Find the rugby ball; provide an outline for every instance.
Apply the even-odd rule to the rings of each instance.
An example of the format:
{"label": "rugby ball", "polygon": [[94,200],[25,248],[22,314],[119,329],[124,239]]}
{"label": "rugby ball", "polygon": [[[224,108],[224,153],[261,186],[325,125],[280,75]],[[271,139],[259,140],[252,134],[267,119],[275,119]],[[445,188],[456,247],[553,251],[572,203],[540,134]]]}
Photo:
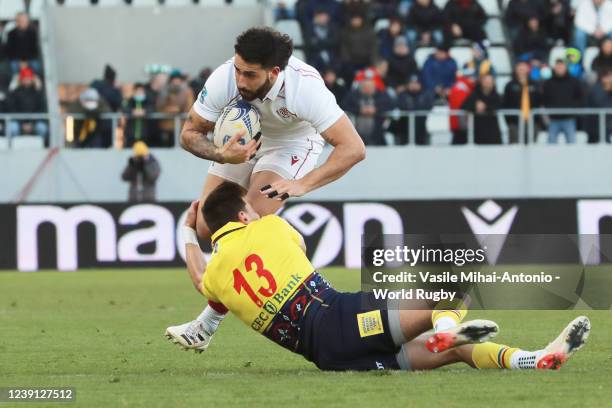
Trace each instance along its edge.
{"label": "rugby ball", "polygon": [[244,134],[238,142],[243,145],[247,143],[259,132],[261,127],[259,114],[255,108],[245,101],[241,100],[233,104],[226,106],[215,124],[213,142],[217,147],[221,147],[240,131],[245,130]]}

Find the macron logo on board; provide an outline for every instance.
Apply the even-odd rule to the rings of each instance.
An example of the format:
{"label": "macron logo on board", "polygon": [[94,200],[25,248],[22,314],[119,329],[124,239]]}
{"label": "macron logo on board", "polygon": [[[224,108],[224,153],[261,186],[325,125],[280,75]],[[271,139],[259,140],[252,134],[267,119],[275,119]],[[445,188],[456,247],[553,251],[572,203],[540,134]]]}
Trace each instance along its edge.
{"label": "macron logo on board", "polygon": [[477,208],[476,214],[466,207],[461,209],[471,229],[478,241],[480,245],[485,251],[488,263],[492,265],[496,263],[507,236],[510,230],[518,210],[518,206],[514,206],[504,213],[501,207],[494,200],[487,200]]}

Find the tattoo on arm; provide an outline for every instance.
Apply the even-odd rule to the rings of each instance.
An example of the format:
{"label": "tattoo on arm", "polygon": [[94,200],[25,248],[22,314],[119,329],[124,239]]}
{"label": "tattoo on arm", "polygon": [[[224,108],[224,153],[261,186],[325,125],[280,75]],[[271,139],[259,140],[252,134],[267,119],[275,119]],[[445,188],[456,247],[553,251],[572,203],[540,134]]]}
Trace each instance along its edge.
{"label": "tattoo on arm", "polygon": [[198,157],[209,160],[215,161],[221,163],[223,162],[223,158],[215,145],[208,139],[207,134],[214,130],[215,123],[198,117],[194,117],[191,112],[188,115],[181,134],[181,146],[186,150]]}

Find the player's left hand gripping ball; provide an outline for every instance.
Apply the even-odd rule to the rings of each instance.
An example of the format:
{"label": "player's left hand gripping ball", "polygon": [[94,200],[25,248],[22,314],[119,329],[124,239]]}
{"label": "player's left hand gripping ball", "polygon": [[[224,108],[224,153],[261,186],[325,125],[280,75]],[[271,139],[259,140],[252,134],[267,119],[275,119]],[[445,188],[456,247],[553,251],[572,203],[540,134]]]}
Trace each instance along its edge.
{"label": "player's left hand gripping ball", "polygon": [[261,194],[265,195],[269,198],[274,199],[281,201],[285,200],[290,197],[299,197],[307,193],[307,191],[303,184],[301,180],[280,180],[269,185],[262,186],[260,190]]}

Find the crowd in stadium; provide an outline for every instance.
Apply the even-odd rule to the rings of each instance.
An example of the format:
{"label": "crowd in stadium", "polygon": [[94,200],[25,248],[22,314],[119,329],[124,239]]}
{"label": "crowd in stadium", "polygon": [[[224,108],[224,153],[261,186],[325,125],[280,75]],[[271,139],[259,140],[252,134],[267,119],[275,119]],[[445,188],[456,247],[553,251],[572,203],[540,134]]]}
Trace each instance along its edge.
{"label": "crowd in stadium", "polygon": [[[296,22],[304,42],[296,47],[311,65],[317,68],[340,104],[351,117],[364,140],[368,145],[406,144],[409,140],[409,119],[397,112],[426,111],[442,106],[474,113],[474,141],[479,144],[502,144],[502,130],[496,114],[500,109],[517,109],[521,115],[506,116],[509,143],[519,143],[523,137],[519,133],[534,108],[612,108],[612,0],[510,0],[499,3],[502,15],[503,47],[509,51],[513,65],[504,82],[495,68],[495,58],[489,56],[491,41],[485,28],[488,17],[485,8],[477,0],[450,0],[446,2],[427,0],[299,0],[289,6],[282,1],[276,2],[274,13],[277,22],[287,21]],[[115,70],[107,65],[102,79],[93,81],[64,111],[84,115],[85,119],[75,120],[74,145],[81,147],[107,147],[113,144],[110,120],[99,120],[99,113],[123,112],[126,118],[120,122],[125,147],[141,139],[151,146],[173,146],[176,123],[171,119],[145,119],[151,113],[179,114],[187,112],[211,71],[208,67],[192,78],[177,69],[160,66],[150,68],[148,82],[119,87]],[[19,14],[2,47],[5,62],[0,77],[3,98],[0,102],[1,112],[44,112],[45,106],[37,35],[26,14]],[[584,116],[560,113],[535,118],[536,130],[548,131],[548,143],[556,143],[562,133],[569,144],[576,142],[576,130],[587,132],[589,142],[598,142],[600,125],[596,115]],[[11,134],[37,134],[47,137],[46,121],[12,121]],[[467,116],[450,115],[452,144],[462,144],[468,141]],[[417,144],[430,144],[425,115],[417,115],[412,124]],[[453,57],[453,47],[472,50],[468,62],[458,63]],[[598,47],[597,57],[584,61],[589,47]],[[612,115],[606,115],[607,136],[612,133]],[[428,56],[419,62],[416,53],[427,49]],[[563,52],[551,58],[551,50],[563,46]]]}

